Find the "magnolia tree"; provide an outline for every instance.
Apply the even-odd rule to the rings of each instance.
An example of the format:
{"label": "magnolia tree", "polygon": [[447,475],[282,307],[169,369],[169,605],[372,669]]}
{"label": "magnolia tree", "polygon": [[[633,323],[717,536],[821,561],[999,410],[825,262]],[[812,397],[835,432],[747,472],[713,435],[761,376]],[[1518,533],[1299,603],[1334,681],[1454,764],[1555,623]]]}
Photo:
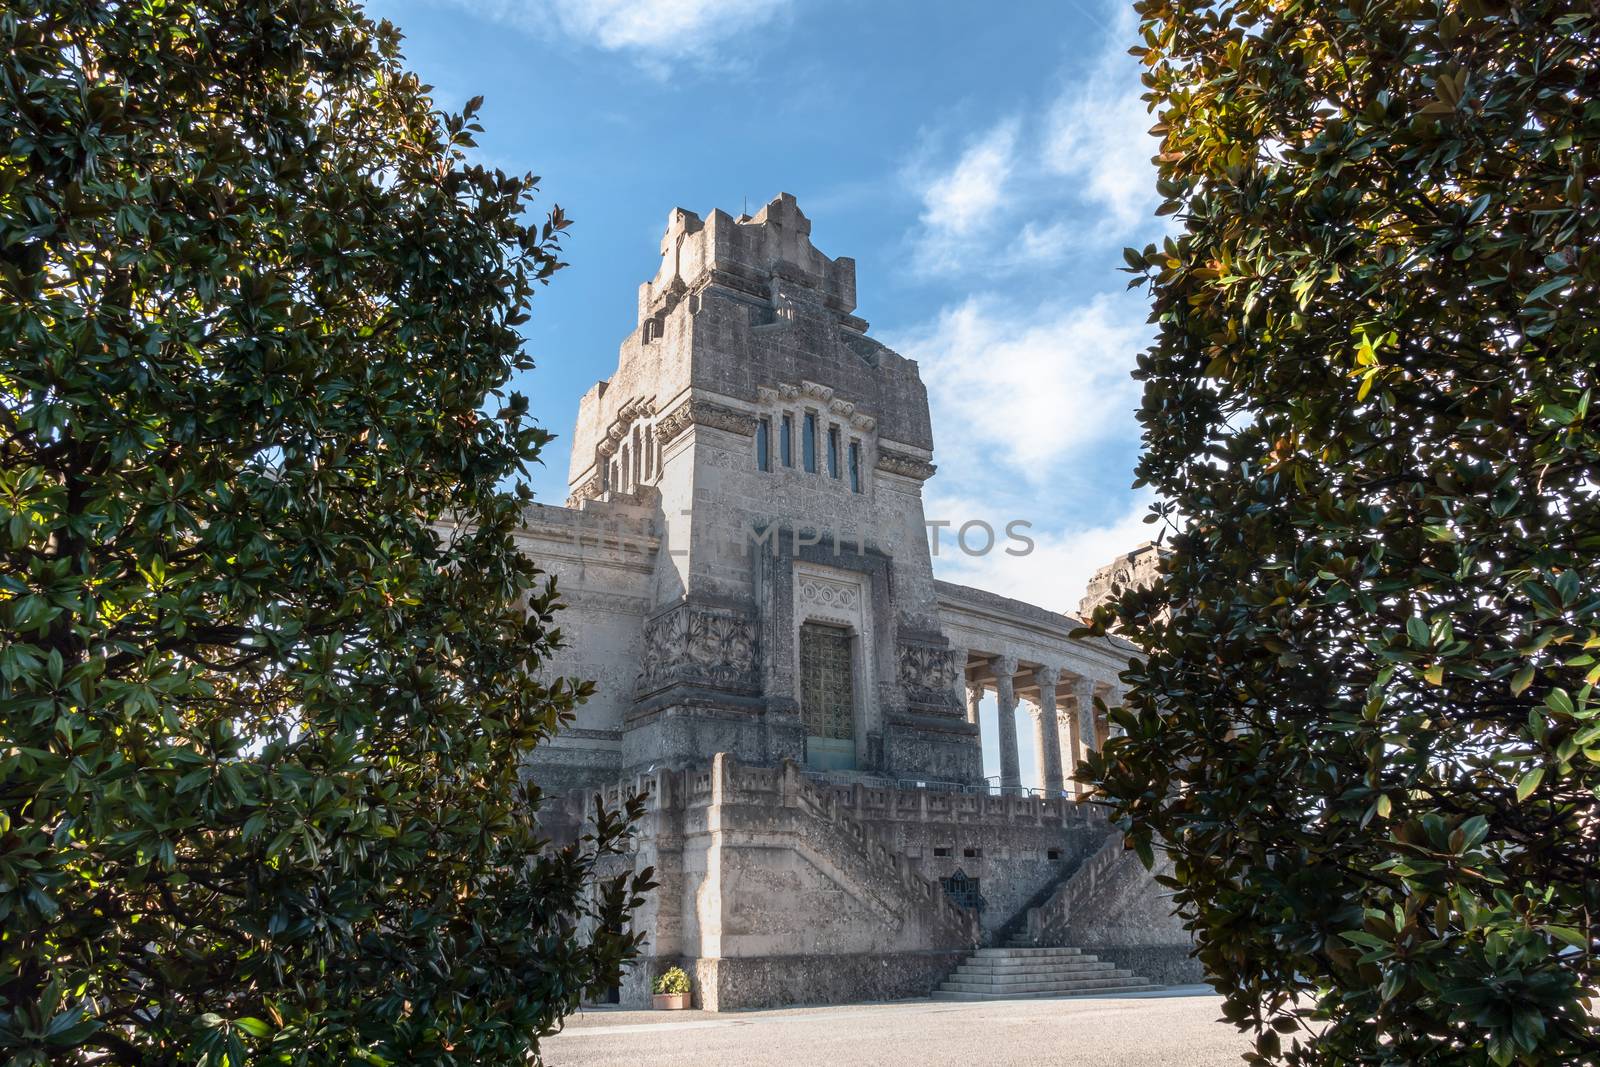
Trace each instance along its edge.
{"label": "magnolia tree", "polygon": [[395,30],[369,22],[351,0],[13,0],[0,14],[0,1050],[9,1064],[520,1064],[585,994],[610,986],[637,939],[621,930],[648,877],[600,878],[596,869],[624,846],[629,812],[598,811],[589,838],[551,850],[533,822],[539,790],[518,780],[519,755],[552,735],[591,687],[534,673],[557,642],[555,590],[513,545],[523,471],[547,439],[507,380],[530,365],[517,332],[534,288],[559,267],[560,210],[536,225],[525,218],[536,181],[466,164],[476,105],[442,115],[401,61]]}
{"label": "magnolia tree", "polygon": [[1149,655],[1123,676],[1131,686],[1113,738],[1090,772],[1144,854],[1161,847],[1174,860],[1169,882],[1233,1022],[1258,1034],[1254,1061],[1302,1064],[1580,1064],[1600,1061],[1591,997],[1600,919],[1600,585],[1600,412],[1600,13],[1590,2],[1294,3],[1140,0],[1146,87],[1162,141],[1159,189],[1175,225],[1169,240],[1127,254],[1135,284],[1149,284],[1158,338],[1138,362],[1146,446],[1137,477],[1159,493],[1158,517],[1173,532],[1160,581],[1096,615],[1098,629],[1116,621]]}

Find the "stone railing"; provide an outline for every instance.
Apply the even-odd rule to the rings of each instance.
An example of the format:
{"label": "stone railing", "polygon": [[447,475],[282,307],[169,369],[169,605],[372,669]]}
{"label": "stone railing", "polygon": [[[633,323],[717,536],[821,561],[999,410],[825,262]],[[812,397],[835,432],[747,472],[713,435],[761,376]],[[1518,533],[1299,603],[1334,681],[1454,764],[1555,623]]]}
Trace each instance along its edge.
{"label": "stone railing", "polygon": [[776,768],[750,767],[738,763],[726,754],[718,754],[710,768],[699,768],[686,772],[690,807],[719,801],[724,804],[754,804],[775,809],[791,809],[806,816],[816,828],[826,827],[829,832],[815,844],[829,847],[830,859],[863,888],[876,885],[879,889],[890,889],[901,898],[894,906],[915,905],[932,924],[939,940],[960,945],[976,945],[980,934],[975,916],[953,903],[937,881],[923,877],[907,857],[889,847],[873,830],[856,819],[829,791],[819,790],[806,780],[799,765],[790,760]]}
{"label": "stone railing", "polygon": [[963,821],[1085,828],[1106,824],[1105,816],[1098,807],[1064,797],[1023,796],[949,792],[931,789],[868,785],[858,782],[853,784],[812,784],[813,788],[832,797],[835,803],[856,818],[878,821]]}
{"label": "stone railing", "polygon": [[1111,833],[1099,849],[1076,868],[1071,875],[1058,884],[1054,892],[1041,904],[1027,910],[1022,932],[1024,939],[1034,944],[1046,945],[1059,942],[1066,934],[1071,925],[1073,904],[1091,901],[1098,885],[1111,875],[1127,858],[1122,834]]}
{"label": "stone railing", "polygon": [[[904,817],[928,817],[910,814],[919,795],[932,803],[927,812],[943,811],[950,800],[1028,805],[1040,803],[1026,798],[992,798],[897,790],[867,790],[863,787],[820,786],[808,781],[798,764],[788,761],[776,768],[746,766],[721,753],[712,764],[681,771],[659,771],[606,785],[597,791],[608,808],[618,809],[630,795],[644,795],[646,813],[708,806],[715,802],[789,808],[828,828],[838,859],[860,883],[896,888],[900,905],[913,904],[932,920],[944,940],[965,945],[977,944],[980,934],[975,915],[952,902],[937,881],[923,876],[906,856],[892,848],[857,816],[882,819],[885,806],[892,807]],[[864,793],[879,793],[878,798],[863,800]]]}
{"label": "stone railing", "polygon": [[835,826],[860,849],[870,873],[899,883],[906,893],[935,916],[946,935],[965,945],[976,945],[982,936],[976,915],[954,903],[937,880],[925,878],[905,855],[888,847],[876,833],[858,820],[840,804],[835,790],[818,790],[803,777],[797,764],[787,761],[776,773],[781,775],[786,798],[817,820]]}

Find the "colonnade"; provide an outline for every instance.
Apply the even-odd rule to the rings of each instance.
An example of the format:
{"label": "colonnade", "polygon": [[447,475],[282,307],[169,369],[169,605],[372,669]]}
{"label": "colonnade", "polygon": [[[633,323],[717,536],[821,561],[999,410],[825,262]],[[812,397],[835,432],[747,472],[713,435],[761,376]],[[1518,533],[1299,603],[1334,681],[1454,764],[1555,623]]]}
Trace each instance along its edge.
{"label": "colonnade", "polygon": [[1069,778],[1089,752],[1098,751],[1110,732],[1103,716],[1096,716],[1095,696],[1114,703],[1115,687],[1054,664],[1025,662],[1009,655],[967,651],[964,655],[968,721],[977,724],[981,701],[988,690],[995,691],[998,707],[1000,786],[1003,793],[1021,793],[1020,757],[1015,711],[1019,699],[1028,703],[1032,719],[1039,780],[1046,795],[1083,794],[1087,789]]}

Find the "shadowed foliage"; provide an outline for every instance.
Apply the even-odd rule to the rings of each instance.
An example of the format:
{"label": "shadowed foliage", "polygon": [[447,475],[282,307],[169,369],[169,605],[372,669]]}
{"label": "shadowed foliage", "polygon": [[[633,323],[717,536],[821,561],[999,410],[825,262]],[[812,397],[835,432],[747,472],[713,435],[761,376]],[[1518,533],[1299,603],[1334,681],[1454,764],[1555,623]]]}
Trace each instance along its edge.
{"label": "shadowed foliage", "polygon": [[562,214],[525,222],[536,181],[468,165],[476,104],[442,115],[400,60],[398,34],[343,0],[17,0],[0,8],[0,938],[0,1055],[13,1064],[520,1064],[582,996],[609,987],[637,939],[619,932],[649,877],[599,878],[597,866],[626,846],[628,812],[599,812],[591,835],[566,850],[547,849],[534,822],[539,790],[518,780],[520,754],[552,735],[592,687],[534,675],[558,640],[555,590],[513,544],[525,470],[547,439],[507,380],[531,365],[517,332],[534,287],[557,270]]}
{"label": "shadowed foliage", "polygon": [[1594,567],[1600,548],[1600,417],[1593,403],[1600,349],[1600,15],[1592,3],[1140,1],[1146,84],[1162,142],[1159,189],[1177,226],[1164,243],[1126,253],[1135,284],[1149,284],[1158,339],[1139,361],[1146,446],[1137,477],[1160,494],[1159,517],[1173,531],[1160,582],[1097,614],[1150,652],[1124,676],[1132,690],[1111,719],[1121,730],[1090,771],[1144,855],[1163,847],[1175,863],[1170,883],[1233,1021],[1258,1033],[1256,1061],[1304,1064],[1581,1064],[1600,1058],[1590,1003],[1599,908],[1600,602]]}

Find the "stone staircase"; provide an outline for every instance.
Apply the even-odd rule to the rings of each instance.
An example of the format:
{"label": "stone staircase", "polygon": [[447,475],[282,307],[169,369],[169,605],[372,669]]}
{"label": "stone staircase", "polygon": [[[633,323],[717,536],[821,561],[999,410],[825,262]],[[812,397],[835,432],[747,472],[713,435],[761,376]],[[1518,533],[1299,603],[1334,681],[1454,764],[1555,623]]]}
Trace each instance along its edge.
{"label": "stone staircase", "polygon": [[989,1000],[1119,994],[1160,990],[1161,986],[1073,947],[1037,947],[1009,944],[1002,947],[982,948],[971,954],[932,994],[932,998],[948,1000]]}

